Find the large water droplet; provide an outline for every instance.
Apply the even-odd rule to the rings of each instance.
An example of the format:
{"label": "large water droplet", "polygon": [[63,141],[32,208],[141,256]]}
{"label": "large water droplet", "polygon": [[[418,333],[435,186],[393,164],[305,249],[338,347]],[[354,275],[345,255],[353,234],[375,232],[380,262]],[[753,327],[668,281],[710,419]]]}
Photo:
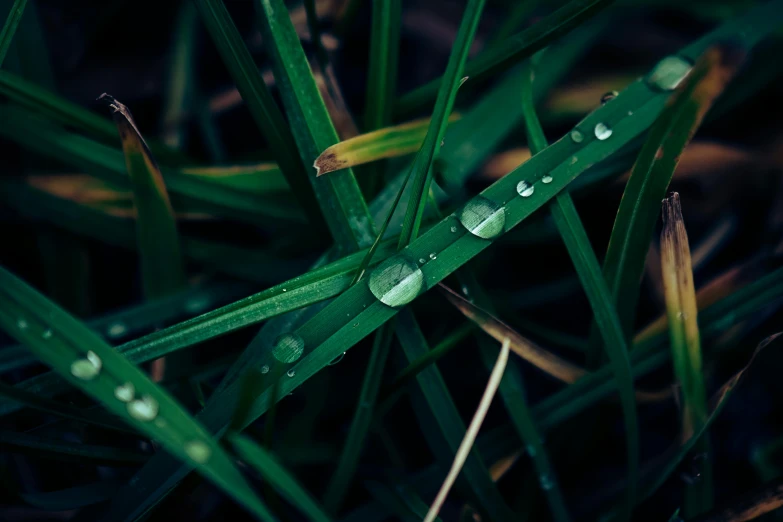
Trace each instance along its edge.
{"label": "large water droplet", "polygon": [[581,143],[584,139],[584,135],[581,131],[577,129],[573,129],[570,133],[570,136],[572,140],[576,143]]}
{"label": "large water droplet", "polygon": [[523,197],[530,197],[534,192],[534,185],[525,181],[520,181],[517,185],[516,189],[519,195]]}
{"label": "large water droplet", "polygon": [[273,348],[273,356],[279,361],[283,363],[290,363],[294,362],[300,358],[303,352],[305,344],[304,340],[298,335],[294,333],[287,333],[278,337]]}
{"label": "large water droplet", "polygon": [[130,416],[135,419],[140,421],[147,422],[153,420],[157,416],[159,409],[159,404],[154,398],[148,395],[145,395],[140,398],[132,401],[127,404],[127,410]]}
{"label": "large water droplet", "polygon": [[686,60],[678,56],[668,56],[659,61],[647,77],[646,82],[651,88],[662,91],[671,91],[678,87],[685,78],[692,68],[692,64]]}
{"label": "large water droplet", "polygon": [[127,330],[127,328],[124,324],[119,322],[115,322],[110,325],[107,329],[107,335],[112,338],[119,337],[125,334]]}
{"label": "large water droplet", "polygon": [[594,131],[596,138],[603,141],[609,138],[612,134],[612,129],[607,125],[601,122],[600,122],[595,125]]}
{"label": "large water droplet", "polygon": [[200,464],[206,463],[210,458],[212,451],[210,447],[205,442],[198,440],[189,441],[184,444],[184,451],[192,460]]}
{"label": "large water droplet", "polygon": [[115,388],[114,393],[115,397],[122,402],[129,402],[134,399],[135,393],[135,387],[131,382],[127,382],[121,385],[120,385]]}
{"label": "large water droplet", "polygon": [[553,177],[549,175],[546,175],[541,178],[541,182],[545,184],[548,184],[552,182],[553,181]]}
{"label": "large water droplet", "polygon": [[375,268],[370,276],[368,286],[373,295],[380,301],[390,307],[399,307],[409,303],[419,295],[424,288],[424,276],[417,264],[402,256],[398,255],[388,259]]}
{"label": "large water droplet", "polygon": [[460,222],[469,232],[478,237],[485,239],[492,239],[498,236],[503,232],[505,224],[505,209],[493,201],[481,196],[477,196],[466,204],[460,212],[458,217]]}
{"label": "large water droplet", "polygon": [[88,381],[93,379],[100,374],[102,366],[102,362],[98,355],[91,351],[88,351],[86,358],[78,359],[71,364],[70,371],[73,376],[79,379]]}
{"label": "large water droplet", "polygon": [[600,100],[601,105],[604,105],[618,96],[618,92],[616,91],[610,91],[602,95],[602,96]]}

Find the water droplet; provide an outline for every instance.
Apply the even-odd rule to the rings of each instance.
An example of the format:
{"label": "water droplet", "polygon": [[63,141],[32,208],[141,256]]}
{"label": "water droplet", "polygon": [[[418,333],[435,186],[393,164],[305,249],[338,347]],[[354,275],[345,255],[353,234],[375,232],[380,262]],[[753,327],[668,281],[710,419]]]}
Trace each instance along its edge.
{"label": "water droplet", "polygon": [[163,428],[166,426],[166,422],[164,419],[160,418],[159,418],[155,420],[154,423],[158,428]]}
{"label": "water droplet", "polygon": [[573,165],[577,163],[578,162],[578,158],[575,156],[573,156],[570,161],[570,164]]}
{"label": "water droplet", "polygon": [[148,395],[145,395],[140,398],[132,401],[127,404],[127,410],[130,416],[135,419],[140,421],[147,422],[155,419],[159,411],[159,404],[154,398]]}
{"label": "water droplet", "polygon": [[633,111],[631,110],[630,109],[627,113],[628,116],[633,116]]}
{"label": "water droplet", "polygon": [[522,181],[517,184],[516,189],[519,195],[523,197],[530,197],[534,192],[534,186],[526,181]]}
{"label": "water droplet", "polygon": [[456,226],[452,225],[450,228],[450,230],[452,233],[456,233],[458,229]]}
{"label": "water droplet", "polygon": [[[339,355],[329,363],[327,364],[331,366],[334,365],[335,365],[342,361],[346,353],[347,352],[343,352],[343,353]],[[355,324],[354,327],[356,326]]]}
{"label": "water droplet", "polygon": [[127,328],[124,324],[119,322],[115,322],[110,325],[107,329],[107,336],[114,338],[119,337],[125,334],[127,330]]}
{"label": "water droplet", "polygon": [[551,490],[554,486],[554,484],[551,477],[547,474],[540,476],[540,482],[542,489],[547,490]]}
{"label": "water droplet", "polygon": [[46,329],[41,335],[44,340],[52,339],[53,333],[51,329]]}
{"label": "water droplet", "polygon": [[20,330],[26,330],[28,327],[29,326],[27,321],[23,318],[19,318],[17,322],[17,325]]}
{"label": "water droplet", "polygon": [[573,129],[570,134],[571,139],[576,143],[581,143],[584,139],[584,135],[581,131],[577,129]]}
{"label": "water droplet", "polygon": [[424,276],[417,264],[402,256],[398,255],[388,259],[375,268],[370,276],[368,286],[373,295],[380,301],[390,307],[399,307],[409,303],[419,295],[424,289]]}
{"label": "water droplet", "polygon": [[87,354],[86,358],[78,359],[71,364],[70,370],[72,375],[77,378],[86,381],[91,380],[98,376],[102,367],[102,361],[94,352],[90,351]]}
{"label": "water droplet", "polygon": [[263,365],[260,370],[262,374],[267,374],[269,371],[270,370],[268,365]]}
{"label": "water droplet", "polygon": [[678,87],[685,78],[692,68],[692,64],[686,60],[678,56],[668,56],[659,61],[647,77],[646,81],[649,87],[661,91],[671,91]]}
{"label": "water droplet", "polygon": [[419,264],[425,264],[427,260],[424,258],[420,258],[419,260]]}
{"label": "water droplet", "polygon": [[121,385],[120,385],[115,388],[114,393],[115,397],[122,402],[129,402],[134,399],[135,393],[135,387],[131,382],[127,382]]}
{"label": "water droplet", "polygon": [[464,296],[469,297],[469,288],[466,286],[462,286],[462,289],[461,289]]}
{"label": "water droplet", "polygon": [[287,290],[288,289],[284,288],[283,287],[282,292],[287,292]]}
{"label": "water droplet", "polygon": [[287,372],[288,377],[294,377],[295,375],[295,370],[291,369]]}
{"label": "water droplet", "polygon": [[602,96],[600,100],[601,105],[604,105],[618,96],[618,92],[616,91],[610,91],[602,95]]}
{"label": "water droplet", "polygon": [[304,340],[298,335],[294,333],[287,333],[278,337],[273,348],[273,356],[279,361],[283,363],[290,363],[294,362],[300,358],[303,352],[305,344]]}
{"label": "water droplet", "polygon": [[594,131],[596,138],[603,141],[609,138],[612,134],[612,129],[604,123],[600,122],[595,125]]}
{"label": "water droplet", "polygon": [[195,314],[204,310],[208,308],[210,303],[209,299],[203,296],[186,301],[185,308],[186,312]]}
{"label": "water droplet", "polygon": [[430,253],[429,256],[430,259],[433,260],[437,259],[437,257],[436,253]]}
{"label": "water droplet", "polygon": [[553,181],[553,177],[549,175],[546,175],[542,177],[541,182],[545,184],[548,184],[552,182]]}
{"label": "water droplet", "polygon": [[210,458],[212,451],[208,445],[202,441],[198,440],[188,441],[184,444],[184,452],[195,462],[201,464],[206,463]]}
{"label": "water droplet", "polygon": [[482,196],[476,196],[466,204],[460,212],[459,217],[459,221],[469,232],[478,237],[485,239],[492,239],[498,236],[503,232],[505,224],[505,209],[495,202]]}

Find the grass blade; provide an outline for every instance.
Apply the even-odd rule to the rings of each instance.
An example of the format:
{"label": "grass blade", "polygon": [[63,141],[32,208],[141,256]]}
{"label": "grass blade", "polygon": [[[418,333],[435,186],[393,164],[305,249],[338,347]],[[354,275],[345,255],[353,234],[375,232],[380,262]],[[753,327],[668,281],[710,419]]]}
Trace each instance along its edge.
{"label": "grass blade", "polygon": [[373,0],[372,12],[370,52],[364,118],[364,131],[373,131],[391,124],[397,84],[398,58],[400,42],[401,0]]}
{"label": "grass blade", "polygon": [[[726,47],[713,47],[704,53],[688,76],[678,88],[652,127],[633,167],[618,210],[604,263],[603,272],[611,290],[625,336],[629,336],[634,325],[641,278],[654,227],[659,215],[659,202],[663,199],[683,150],[690,141],[708,110],[739,68],[742,58],[737,51]],[[591,352],[587,357],[593,367],[600,359],[600,342],[595,334],[591,339]]]}
{"label": "grass blade", "polygon": [[[339,141],[336,131],[329,117],[285,5],[281,0],[255,0],[267,49],[273,60],[273,67],[285,108],[290,120],[302,162],[310,166],[321,152]],[[369,246],[373,242],[372,226],[366,204],[352,172],[347,170],[322,179],[311,179],[326,221],[338,247],[350,252],[359,247]]]}
{"label": "grass blade", "polygon": [[3,328],[74,385],[99,401],[108,409],[136,429],[158,441],[172,454],[198,468],[201,473],[256,515],[265,520],[275,520],[257,498],[227,455],[213,438],[170,396],[87,328],[4,269],[0,269],[0,323]]}
{"label": "grass blade", "polygon": [[[421,119],[389,127],[380,128],[340,142],[327,148],[316,159],[314,163],[318,177],[338,170],[376,161],[386,158],[398,157],[417,152],[421,146],[426,135],[430,119]],[[459,116],[454,114],[449,118],[449,122],[458,121]]]}
{"label": "grass blade", "polygon": [[249,438],[238,434],[232,434],[228,438],[240,457],[256,470],[260,475],[293,505],[302,511],[312,522],[328,522],[330,519],[323,510],[310,495],[282,465],[269,452]]}
{"label": "grass blade", "polygon": [[[671,343],[672,357],[675,375],[681,386],[683,405],[683,440],[687,440],[705,424],[707,417],[707,396],[703,376],[701,347],[697,316],[698,312],[689,245],[681,210],[679,195],[675,192],[663,201],[663,230],[661,234],[661,267]],[[711,462],[708,438],[703,438],[699,445],[706,454],[701,479],[698,484],[686,486],[684,515],[690,518],[711,509],[713,501]]]}
{"label": "grass blade", "polygon": [[502,379],[508,360],[509,342],[507,338],[503,344],[478,407],[455,456],[453,464],[424,520],[426,522],[434,521],[469,454],[492,401]]}
{"label": "grass blade", "polygon": [[137,232],[143,284],[146,298],[150,300],[171,294],[185,286],[185,277],[176,223],[165,185],[161,173],[128,108],[111,96],[103,94],[100,99],[104,100],[112,110],[112,114],[119,132],[134,193],[134,202],[137,212]]}
{"label": "grass blade", "polygon": [[462,74],[470,47],[476,32],[484,6],[485,0],[468,0],[460,25],[438,93],[425,140],[414,161],[411,170],[413,179],[411,193],[398,246],[402,249],[417,237],[426,204],[432,178],[432,164],[440,149],[450,114],[459,88],[464,81]]}
{"label": "grass blade", "polygon": [[63,461],[76,461],[89,460],[100,464],[115,465],[129,465],[143,463],[151,456],[139,451],[119,449],[115,447],[70,442],[59,439],[41,436],[30,433],[18,433],[6,430],[0,430],[0,447],[4,447],[9,453],[20,452],[30,452],[36,455]]}
{"label": "grass blade", "polygon": [[[465,65],[465,75],[477,80],[489,75],[500,72],[521,61],[544,47],[553,40],[573,29],[611,4],[613,0],[573,0],[534,25],[510,38],[501,44],[489,49]],[[406,114],[418,111],[435,97],[441,83],[447,76],[432,81],[400,97],[396,112]]]}
{"label": "grass blade", "polygon": [[263,80],[259,71],[224,5],[222,0],[195,0],[202,20],[219,52],[254,120],[276,155],[277,161],[290,186],[309,218],[310,223],[317,228],[322,226],[324,218],[329,219],[328,215],[321,216],[318,212],[319,207],[315,192],[319,189],[306,171],[305,164],[300,161],[296,151],[296,143],[287,123]]}
{"label": "grass blade", "polygon": [[0,65],[1,67],[5,58],[22,17],[28,0],[15,0],[7,17],[2,29],[0,32]]}

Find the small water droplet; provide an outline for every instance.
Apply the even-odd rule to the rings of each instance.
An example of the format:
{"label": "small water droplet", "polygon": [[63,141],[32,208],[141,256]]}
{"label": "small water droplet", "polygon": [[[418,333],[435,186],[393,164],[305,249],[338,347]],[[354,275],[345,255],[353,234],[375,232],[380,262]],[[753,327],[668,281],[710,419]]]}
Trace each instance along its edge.
{"label": "small water droplet", "polygon": [[430,259],[433,260],[437,259],[437,257],[436,253],[430,253],[429,256]]}
{"label": "small water droplet", "polygon": [[380,301],[390,307],[399,307],[409,303],[419,295],[424,289],[424,276],[417,264],[403,256],[399,255],[388,259],[375,268],[370,276],[368,286],[373,295]]}
{"label": "small water droplet", "polygon": [[198,440],[188,441],[184,444],[184,452],[195,462],[201,464],[206,463],[210,458],[212,451],[208,445],[202,441]]}
{"label": "small water droplet", "polygon": [[262,374],[266,374],[268,373],[270,369],[268,365],[263,365],[260,370]]}
{"label": "small water droplet", "polygon": [[553,177],[549,175],[546,175],[541,178],[541,182],[545,184],[548,184],[552,182],[553,181]]}
{"label": "small water droplet", "polygon": [[578,158],[575,156],[573,156],[570,161],[570,164],[573,165],[577,163],[578,162]]}
{"label": "small water droplet", "polygon": [[166,425],[167,424],[165,420],[161,418],[159,418],[155,420],[154,423],[158,428],[164,428]]}
{"label": "small water droplet", "polygon": [[610,91],[602,95],[602,96],[600,100],[601,105],[604,105],[618,96],[618,92],[616,91]]}
{"label": "small water droplet", "polygon": [[71,364],[70,370],[72,375],[77,378],[86,381],[91,380],[98,376],[102,367],[102,361],[94,352],[88,351],[86,358],[78,359]]}
{"label": "small water droplet", "polygon": [[304,340],[298,335],[294,333],[287,333],[278,337],[273,348],[273,354],[276,359],[283,363],[290,363],[294,362],[300,358],[303,352],[305,345]]}
{"label": "small water droplet", "polygon": [[581,131],[577,129],[573,129],[570,133],[570,136],[572,140],[576,143],[581,143],[584,139],[584,135]]}
{"label": "small water droplet", "polygon": [[466,286],[462,286],[462,289],[461,289],[464,296],[468,297],[469,295],[469,288]]}
{"label": "small water droplet", "polygon": [[119,322],[115,322],[108,326],[107,331],[106,330],[108,336],[114,338],[119,337],[125,334],[127,330],[127,328],[124,324]]}
{"label": "small water droplet", "polygon": [[186,312],[191,313],[197,313],[202,311],[208,308],[210,303],[209,299],[203,296],[186,301],[185,308]]}
{"label": "small water droplet", "polygon": [[288,377],[294,377],[295,375],[295,370],[291,369],[287,372]]}
{"label": "small water droplet", "polygon": [[633,116],[633,114],[634,114],[632,110],[629,110],[627,113],[628,116]]}
{"label": "small water droplet", "polygon": [[692,64],[686,60],[678,56],[668,56],[659,61],[647,77],[646,81],[649,87],[661,91],[670,91],[676,89],[685,78],[692,68]]}
{"label": "small water droplet", "polygon": [[145,422],[151,421],[157,417],[159,410],[159,404],[154,398],[149,395],[145,395],[140,398],[133,400],[127,404],[127,410],[130,416],[137,420]]}
{"label": "small water droplet", "polygon": [[47,329],[42,333],[41,337],[45,340],[51,339],[53,335],[53,333],[51,329]]}
{"label": "small water droplet", "polygon": [[519,195],[523,197],[530,197],[534,192],[534,186],[526,181],[520,181],[517,185],[516,189]]}
{"label": "small water droplet", "polygon": [[288,289],[284,288],[283,287],[282,292],[287,292],[287,290]]}
{"label": "small water droplet", "polygon": [[135,393],[135,389],[134,385],[130,382],[125,382],[124,384],[120,385],[115,388],[114,393],[115,397],[122,402],[129,402],[134,399]]}
{"label": "small water droplet", "polygon": [[456,226],[452,225],[450,228],[450,230],[452,233],[456,233],[458,229]]}
{"label": "small water droplet", "polygon": [[505,224],[505,209],[493,201],[481,196],[476,196],[465,205],[459,214],[459,221],[469,232],[478,237],[485,239],[492,239],[498,236],[503,232]]}
{"label": "small water droplet", "polygon": [[594,131],[596,138],[603,141],[607,139],[611,136],[613,131],[610,127],[603,123],[600,122],[595,125]]}
{"label": "small water droplet", "polygon": [[[339,355],[329,363],[327,364],[331,366],[334,365],[335,365],[342,361],[346,353],[347,352],[343,352],[343,353]],[[356,326],[355,324],[354,327]]]}
{"label": "small water droplet", "polygon": [[554,486],[552,479],[549,475],[545,474],[540,476],[540,482],[542,489],[547,490],[545,491],[551,490]]}
{"label": "small water droplet", "polygon": [[420,258],[419,260],[419,264],[425,264],[427,260],[424,258]]}
{"label": "small water droplet", "polygon": [[27,321],[23,318],[19,318],[17,322],[17,327],[21,330],[26,330],[29,326]]}

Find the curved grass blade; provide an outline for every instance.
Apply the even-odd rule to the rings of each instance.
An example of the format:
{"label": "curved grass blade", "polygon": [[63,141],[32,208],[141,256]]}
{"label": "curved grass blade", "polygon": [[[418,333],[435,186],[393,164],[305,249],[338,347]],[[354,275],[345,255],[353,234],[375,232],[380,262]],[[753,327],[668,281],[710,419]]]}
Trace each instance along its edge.
{"label": "curved grass blade", "polygon": [[304,513],[312,522],[328,522],[330,519],[323,510],[310,495],[296,480],[268,451],[248,438],[237,433],[227,436],[230,442],[241,458],[261,475],[265,481],[273,487],[291,503]]}
{"label": "curved grass blade", "polygon": [[317,228],[321,227],[324,219],[329,220],[328,212],[322,217],[318,211],[319,207],[317,196],[319,189],[305,170],[306,163],[302,163],[297,155],[295,140],[285,119],[264,82],[260,72],[244,43],[229,14],[221,0],[195,0],[202,20],[219,52],[254,120],[276,155],[277,162],[305,212],[307,212],[311,225]]}
{"label": "curved grass blade", "polygon": [[[288,115],[302,162],[310,166],[320,152],[339,141],[338,137],[317,87],[298,37],[282,0],[256,0],[255,4],[259,14],[259,19],[267,49],[273,60],[273,67],[285,108]],[[371,220],[366,204],[352,172],[347,170],[322,179],[311,178],[327,224],[338,247],[350,252],[358,248],[369,246],[373,240]]]}
{"label": "curved grass blade", "polygon": [[144,291],[147,299],[156,299],[170,294],[181,289],[185,284],[185,276],[176,223],[165,185],[161,173],[128,108],[109,95],[103,94],[99,99],[105,101],[112,110],[112,114],[119,132],[134,193],[134,201],[137,212],[137,234]]}
{"label": "curved grass blade", "polygon": [[[430,120],[425,118],[393,126],[378,129],[340,142],[327,148],[316,159],[313,165],[320,176],[342,169],[380,160],[386,158],[398,157],[417,152],[421,146],[426,135]],[[449,122],[459,121],[459,115],[454,114],[449,118]]]}
{"label": "curved grass blade", "polygon": [[0,32],[0,65],[1,67],[5,58],[22,17],[28,0],[15,0]]}
{"label": "curved grass blade", "polygon": [[[465,74],[475,80],[503,71],[543,48],[553,40],[573,29],[611,4],[613,0],[573,0],[534,25],[510,38],[501,44],[487,50],[467,63],[465,67]],[[395,113],[406,114],[418,111],[435,98],[444,77],[432,81],[400,97]]]}
{"label": "curved grass blade", "polygon": [[441,145],[458,89],[467,78],[462,78],[462,72],[483,11],[485,0],[469,0],[463,14],[461,22],[437,96],[426,137],[411,167],[412,177],[412,186],[399,243],[399,248],[404,248],[417,237],[426,205],[432,179],[432,164],[440,149]]}
{"label": "curved grass blade", "polygon": [[291,190],[285,178],[276,163],[258,163],[258,164],[203,167],[192,167],[182,168],[180,172],[200,179],[206,182],[226,186],[237,191],[262,195],[271,193],[286,192]]}
{"label": "curved grass blade", "polygon": [[196,467],[202,474],[263,520],[274,520],[261,501],[257,498],[231,460],[214,439],[169,395],[86,327],[8,272],[0,267],[0,323],[5,330],[26,345],[72,384],[101,402],[108,409],[136,429],[160,442],[169,452]]}
{"label": "curved grass blade", "polygon": [[[629,336],[635,321],[640,282],[653,231],[660,211],[659,205],[671,180],[683,150],[690,141],[710,107],[737,71],[743,56],[731,47],[711,47],[704,53],[688,76],[677,89],[652,127],[633,167],[618,210],[604,262],[603,272],[611,290],[625,336]],[[600,342],[595,333],[592,337],[588,360],[593,367],[600,359]]]}
{"label": "curved grass blade", "polygon": [[351,421],[351,425],[337,466],[332,476],[324,497],[325,506],[329,513],[337,513],[347,493],[363,450],[365,439],[370,427],[374,412],[374,408],[380,387],[386,362],[393,338],[393,321],[382,326],[376,333],[372,349],[363,380],[358,403]]}
{"label": "curved grass blade", "polygon": [[[669,327],[673,364],[675,375],[681,386],[683,403],[682,436],[685,441],[702,427],[707,417],[707,398],[703,375],[701,347],[697,316],[698,312],[692,271],[690,250],[681,210],[679,195],[675,192],[663,201],[663,230],[661,234],[661,268]],[[700,483],[686,486],[684,514],[689,519],[710,509],[713,502],[711,463],[709,448],[709,440],[706,436],[698,444],[706,456],[701,465],[702,473]]]}
{"label": "curved grass blade", "polygon": [[493,399],[505,371],[508,360],[509,348],[509,340],[505,339],[485,390],[475,413],[455,456],[452,466],[423,522],[434,522],[446,498],[469,454]]}
{"label": "curved grass blade", "polygon": [[[599,264],[567,188],[555,196],[551,209],[552,217],[571,258],[591,307],[617,380],[625,423],[628,473],[624,520],[629,520],[635,500],[639,458],[638,419],[633,381],[627,347],[621,330],[618,316],[611,300],[609,290],[601,273]],[[532,88],[533,70],[531,66],[528,70],[527,82],[522,95],[522,102],[526,133],[533,157],[545,149],[547,143],[533,104]],[[534,189],[525,182],[524,187],[518,185],[517,190],[522,197],[529,197],[528,191]]]}

